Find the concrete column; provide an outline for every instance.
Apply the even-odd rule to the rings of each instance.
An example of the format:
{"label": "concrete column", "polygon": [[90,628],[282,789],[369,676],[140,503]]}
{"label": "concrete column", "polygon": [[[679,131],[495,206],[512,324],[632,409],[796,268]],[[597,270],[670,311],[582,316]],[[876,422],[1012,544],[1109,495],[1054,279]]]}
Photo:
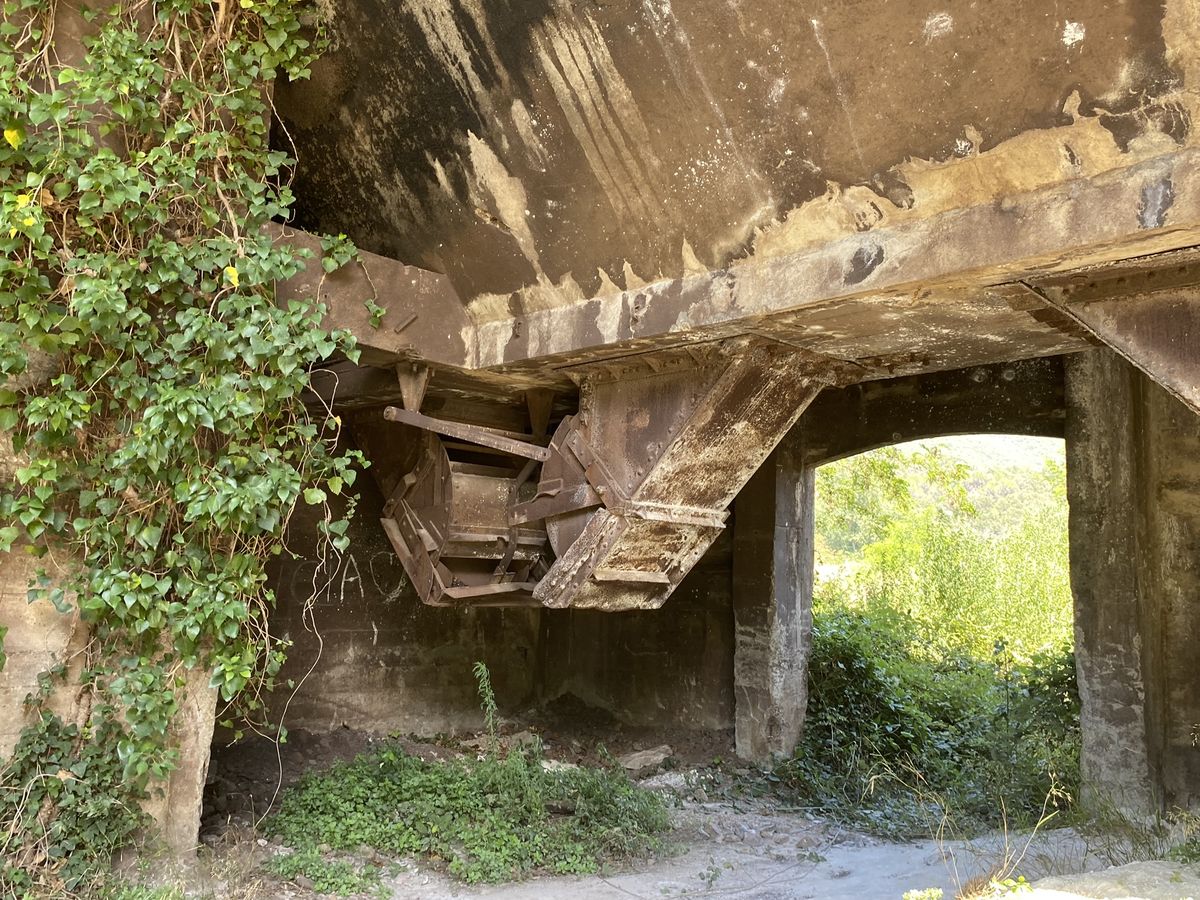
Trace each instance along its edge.
{"label": "concrete column", "polygon": [[1110,802],[1131,815],[1144,815],[1168,806],[1189,805],[1200,792],[1200,753],[1193,745],[1193,731],[1200,718],[1200,417],[1109,350],[1096,350],[1070,358],[1067,368],[1067,445],[1072,583],[1075,600],[1077,665],[1082,705],[1083,750],[1082,763],[1086,794],[1095,802]]}
{"label": "concrete column", "polygon": [[736,751],[740,757],[762,764],[792,754],[801,735],[807,699],[807,660],[811,638],[814,471],[803,467],[799,429],[795,427],[737,496],[734,507],[733,601],[735,632],[734,677]]}
{"label": "concrete column", "polygon": [[[65,661],[68,675],[49,697],[48,708],[68,723],[83,724],[90,711],[77,684],[89,635],[77,612],[63,615],[47,601],[27,602],[27,589],[38,568],[46,565],[46,559],[36,559],[20,548],[0,555],[0,627],[7,630],[2,646],[8,660],[0,671],[0,760],[12,752],[22,730],[33,718],[23,710],[23,697],[38,690],[37,675]],[[194,669],[186,674],[179,712],[171,728],[172,745],[179,753],[179,765],[143,807],[155,823],[156,836],[166,850],[177,855],[187,855],[197,847],[203,793],[216,714],[216,691],[208,686],[209,673]]]}
{"label": "concrete column", "polygon": [[199,847],[199,834],[204,788],[206,783],[217,708],[218,690],[210,686],[210,671],[197,668],[183,672],[184,684],[178,695],[179,708],[170,726],[171,747],[178,753],[178,764],[165,781],[153,786],[151,797],[142,806],[153,822],[152,838],[171,855],[185,859]]}
{"label": "concrete column", "polygon": [[53,691],[48,703],[49,708],[67,722],[77,722],[79,717],[76,682],[82,663],[82,652],[88,641],[88,630],[76,614],[62,615],[46,600],[29,604],[26,591],[39,568],[48,564],[28,554],[22,546],[12,551],[0,554],[0,629],[6,630],[1,648],[8,659],[0,670],[0,759],[7,757],[18,741],[21,730],[35,720],[23,707],[24,697],[38,690],[38,675],[60,663],[68,663],[68,677],[63,688]]}

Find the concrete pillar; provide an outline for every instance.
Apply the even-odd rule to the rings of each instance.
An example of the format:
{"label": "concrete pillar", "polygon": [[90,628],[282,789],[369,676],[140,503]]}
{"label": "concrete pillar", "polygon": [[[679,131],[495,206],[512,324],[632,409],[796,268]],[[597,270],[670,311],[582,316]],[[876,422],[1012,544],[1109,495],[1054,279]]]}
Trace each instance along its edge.
{"label": "concrete pillar", "polygon": [[[81,701],[85,698],[77,685],[89,632],[76,613],[61,614],[47,601],[27,602],[27,589],[38,568],[47,566],[47,559],[36,559],[20,548],[0,555],[0,628],[6,629],[2,647],[7,658],[0,672],[0,760],[12,752],[22,729],[32,721],[22,706],[25,696],[38,690],[37,676],[60,663],[67,662],[67,676],[48,698],[48,707],[65,722],[81,724],[90,711]],[[186,672],[179,712],[171,728],[172,745],[179,752],[179,765],[144,807],[154,822],[157,839],[165,849],[176,855],[190,854],[197,846],[203,793],[216,714],[216,691],[208,686],[209,673],[196,670]]]}
{"label": "concrete pillar", "polygon": [[170,727],[170,744],[178,754],[177,765],[164,782],[152,786],[152,795],[142,806],[153,822],[152,839],[163,849],[173,856],[185,858],[193,854],[199,845],[199,833],[204,789],[206,783],[217,708],[218,691],[209,685],[211,672],[198,668],[184,671],[184,684],[177,694],[179,707]]}
{"label": "concrete pillar", "polygon": [[0,672],[0,759],[7,757],[13,749],[23,728],[34,720],[23,708],[24,697],[38,690],[38,675],[63,662],[68,663],[68,676],[64,686],[49,697],[48,707],[65,721],[72,722],[78,719],[76,680],[82,664],[82,652],[88,641],[88,629],[79,620],[78,614],[62,615],[46,600],[30,604],[27,599],[27,590],[39,567],[45,567],[48,561],[36,559],[19,546],[11,552],[0,554],[0,630],[6,630],[2,643],[2,650],[7,658]]}
{"label": "concrete pillar", "polygon": [[1081,696],[1085,795],[1138,817],[1174,805],[1190,805],[1200,793],[1200,753],[1193,744],[1193,732],[1200,719],[1200,417],[1115,354],[1101,349],[1071,357],[1067,367],[1067,444],[1072,582],[1075,601],[1077,664]]}
{"label": "concrete pillar", "polygon": [[740,757],[762,764],[792,754],[800,738],[807,700],[807,660],[811,638],[814,471],[803,466],[799,429],[795,427],[737,496],[734,508],[733,604],[735,630],[734,677],[736,751]]}

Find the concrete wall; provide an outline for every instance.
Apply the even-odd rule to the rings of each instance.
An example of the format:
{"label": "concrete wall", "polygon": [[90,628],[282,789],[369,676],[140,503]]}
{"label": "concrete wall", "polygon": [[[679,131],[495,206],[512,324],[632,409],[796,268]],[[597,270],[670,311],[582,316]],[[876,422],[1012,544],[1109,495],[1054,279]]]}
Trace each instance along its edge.
{"label": "concrete wall", "polygon": [[312,558],[316,520],[311,508],[299,508],[288,536],[288,546],[299,556],[279,560],[272,574],[279,604],[273,627],[294,642],[282,677],[300,684],[293,697],[284,686],[275,693],[273,713],[286,713],[286,726],[322,731],[344,726],[380,733],[393,731],[430,733],[475,727],[481,720],[472,666],[481,659],[488,665],[501,708],[514,709],[532,701],[539,632],[537,609],[462,610],[424,606],[417,598],[378,523],[383,502],[371,478],[361,476],[359,504],[349,530],[351,545],[343,556],[324,565]]}
{"label": "concrete wall", "polygon": [[[77,612],[63,615],[45,600],[30,604],[25,596],[30,582],[39,569],[48,568],[46,559],[36,559],[21,548],[0,555],[0,625],[8,629],[3,641],[6,663],[0,674],[0,760],[12,752],[22,729],[34,719],[23,707],[24,698],[38,689],[38,675],[66,662],[67,676],[50,694],[47,707],[67,722],[80,723],[91,713],[77,684],[89,635]],[[152,787],[152,795],[143,807],[155,825],[154,837],[171,853],[188,853],[196,846],[203,792],[214,725],[217,698],[206,671],[195,670],[184,674],[185,686],[180,699],[180,711],[171,729],[170,741],[181,757],[179,764],[167,780]]]}
{"label": "concrete wall", "polygon": [[734,725],[734,626],[732,606],[732,531],[727,529],[661,609],[617,614],[584,610],[546,610],[542,611],[541,695],[548,699],[569,692],[631,724],[723,729]]}
{"label": "concrete wall", "polygon": [[[691,271],[746,266],[816,244],[1111,170],[1191,141],[1197,20],[1190,0],[1116,4],[1103,0],[1063,0],[1051,9],[1036,0],[996,5],[965,2],[874,3],[867,0],[813,0],[802,9],[774,0],[578,4],[535,0],[445,0],[441,2],[355,0],[331,5],[331,48],[314,66],[311,80],[277,85],[278,144],[298,156],[297,221],[309,230],[348,233],[361,247],[449,275],[460,296],[484,318],[572,302]],[[969,229],[952,228],[943,241],[973,240]]]}
{"label": "concrete wall", "polygon": [[1200,790],[1200,751],[1193,740],[1200,717],[1200,418],[1111,351],[1099,350],[1072,358],[1067,365],[1067,426],[1072,578],[1076,607],[1076,647],[1082,707],[1084,777],[1094,794],[1134,813],[1194,803]]}
{"label": "concrete wall", "polygon": [[371,478],[361,478],[359,504],[350,526],[351,545],[331,574],[302,551],[315,546],[313,513],[302,509],[289,534],[289,546],[301,556],[279,561],[272,575],[279,601],[273,627],[294,641],[282,677],[300,683],[294,694],[281,687],[273,701],[274,714],[285,713],[287,727],[324,731],[344,726],[378,733],[454,731],[478,727],[481,719],[472,666],[479,659],[488,664],[501,710],[516,711],[569,692],[633,725],[666,724],[714,729],[732,727],[732,614],[730,604],[730,538],[718,542],[663,610],[624,614],[530,608],[464,610],[424,606],[418,599],[377,522],[382,502]]}

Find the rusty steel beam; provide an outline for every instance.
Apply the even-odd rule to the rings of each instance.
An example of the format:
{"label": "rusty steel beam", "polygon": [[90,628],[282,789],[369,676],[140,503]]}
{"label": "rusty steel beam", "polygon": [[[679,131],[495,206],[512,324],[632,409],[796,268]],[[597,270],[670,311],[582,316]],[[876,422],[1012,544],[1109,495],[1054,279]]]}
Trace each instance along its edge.
{"label": "rusty steel beam", "polygon": [[[475,321],[446,276],[369,254],[327,276],[315,260],[303,272],[279,286],[280,298],[317,295],[329,308],[326,324],[352,330],[363,349],[365,363],[382,365],[409,357],[467,372],[487,370],[536,388],[559,369],[606,355],[660,350],[757,333],[820,353],[845,357],[827,326],[808,328],[809,314],[837,306],[844,320],[874,321],[891,307],[909,318],[925,318],[937,330],[971,331],[968,320],[940,318],[937,306],[915,309],[914,295],[931,287],[986,289],[1134,257],[1168,252],[1200,244],[1200,191],[1182,189],[1200,170],[1200,149],[1183,149],[1085,179],[1072,180],[1011,197],[901,222],[766,259],[748,258],[725,269],[656,282],[645,286],[486,321]],[[1173,203],[1152,221],[1145,216],[1145,197],[1173,185]],[[318,238],[280,227],[281,238],[316,249]],[[1003,360],[981,357],[950,359],[943,369]],[[371,298],[387,312],[376,328],[364,300]]]}
{"label": "rusty steel beam", "polygon": [[1028,285],[1044,298],[1196,412],[1200,414],[1200,263],[1190,262],[1159,268],[1143,268],[1136,264],[1097,274],[1081,275]]}
{"label": "rusty steel beam", "polygon": [[438,419],[407,409],[396,407],[387,407],[383,414],[386,421],[404,424],[498,450],[510,454],[540,461],[544,461],[549,458],[550,452],[547,448],[513,438],[496,429]]}
{"label": "rusty steel beam", "polygon": [[[529,360],[555,361],[620,347],[651,349],[730,337],[752,330],[769,335],[776,317],[795,314],[791,337],[815,352],[833,352],[824,329],[806,337],[804,312],[833,302],[863,305],[864,314],[890,303],[911,316],[911,294],[933,285],[968,285],[981,289],[1025,278],[1200,245],[1200,191],[1178,189],[1193,182],[1200,167],[1200,149],[1175,151],[1139,164],[978,205],[839,238],[816,247],[764,260],[750,258],[723,270],[694,275],[479,324],[476,329],[477,352],[471,364],[475,368],[503,367]],[[1145,217],[1145,196],[1174,183],[1174,203],[1154,222]],[[949,367],[1003,360],[965,360]]]}

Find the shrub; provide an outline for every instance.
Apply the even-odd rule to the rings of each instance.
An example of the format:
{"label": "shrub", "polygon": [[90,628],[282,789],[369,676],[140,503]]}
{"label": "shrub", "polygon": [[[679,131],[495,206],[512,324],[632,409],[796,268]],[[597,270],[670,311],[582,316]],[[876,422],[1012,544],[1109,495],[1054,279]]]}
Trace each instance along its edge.
{"label": "shrub", "polygon": [[919,834],[949,814],[967,831],[999,824],[1030,825],[1040,820],[1048,794],[1051,810],[1062,805],[1078,785],[1079,728],[1073,657],[1067,650],[1046,654],[1029,663],[1017,663],[1000,647],[990,661],[979,660],[964,652],[919,642],[920,624],[902,614],[841,611],[817,616],[809,665],[810,695],[803,742],[795,757],[777,771],[787,784],[829,815],[893,835]]}

